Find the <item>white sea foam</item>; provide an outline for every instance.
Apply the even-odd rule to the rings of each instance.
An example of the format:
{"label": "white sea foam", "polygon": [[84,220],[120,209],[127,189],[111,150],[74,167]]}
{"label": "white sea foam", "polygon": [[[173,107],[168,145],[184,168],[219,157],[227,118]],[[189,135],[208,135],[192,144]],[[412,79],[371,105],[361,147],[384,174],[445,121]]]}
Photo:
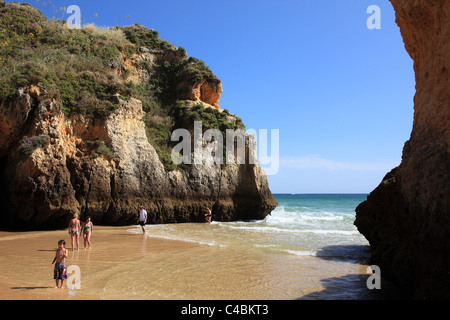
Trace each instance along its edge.
{"label": "white sea foam", "polygon": [[300,215],[301,219],[306,220],[319,220],[326,221],[341,221],[345,218],[341,215],[342,216],[316,216]]}
{"label": "white sea foam", "polygon": [[[176,225],[172,225],[173,229],[167,225],[146,225],[147,233],[144,235],[150,238],[156,238],[168,240],[188,242],[189,243],[194,243],[202,245],[213,246],[217,245],[220,247],[226,247],[225,244],[218,243],[215,241],[206,241],[202,238],[195,238],[195,236],[191,237],[187,234],[176,232]],[[127,230],[131,233],[138,234],[142,234],[141,228],[140,227]]]}
{"label": "white sea foam", "polygon": [[[321,249],[329,246],[342,245],[364,244],[368,243],[359,233],[353,225],[354,217],[352,206],[342,204],[338,207],[334,207],[334,202],[318,201],[313,197],[308,200],[311,206],[301,205],[290,199],[285,202],[279,201],[280,205],[268,216],[264,220],[224,222],[214,221],[210,224],[187,223],[183,224],[147,225],[147,232],[150,237],[189,242],[207,246],[235,248],[299,256],[316,256]],[[137,227],[130,231],[137,234],[141,233],[141,229]]]}
{"label": "white sea foam", "polygon": [[[158,238],[162,239],[178,241],[182,241],[196,243],[200,243],[200,241],[198,241],[191,239],[181,237],[174,234],[169,231],[164,231],[164,227],[158,228],[158,226],[152,226],[152,228],[148,225],[146,225],[147,231],[145,235],[146,236],[150,238]],[[128,229],[129,232],[136,234],[142,234],[140,227],[138,228]],[[206,242],[205,242],[201,244],[210,244]]]}
{"label": "white sea foam", "polygon": [[301,230],[298,232],[305,233],[310,233],[326,235],[328,234],[343,235],[356,235],[360,233],[358,231],[350,230]]}
{"label": "white sea foam", "polygon": [[308,251],[300,250],[280,250],[282,251],[291,254],[299,256],[316,256],[316,254],[317,252],[312,250]]}
{"label": "white sea foam", "polygon": [[265,232],[272,233],[277,232],[275,233],[286,232],[297,232],[297,230],[291,230],[282,228],[270,227],[259,226],[239,225],[224,225],[225,227],[237,230],[243,230],[257,232]]}
{"label": "white sea foam", "polygon": [[300,224],[306,226],[315,226],[317,223],[331,221],[338,221],[336,222],[344,221],[348,217],[353,217],[350,215],[345,213],[324,211],[324,210],[313,211],[305,209],[297,208],[291,208],[287,209],[284,205],[280,208],[275,209],[273,213],[264,220],[268,224],[272,225],[291,226]]}
{"label": "white sea foam", "polygon": [[355,230],[345,230],[323,229],[304,229],[282,228],[273,227],[253,226],[249,226],[241,225],[237,226],[227,225],[225,226],[232,229],[249,231],[253,232],[274,233],[284,233],[297,234],[295,233],[301,234],[305,233],[324,234],[330,234],[351,235],[355,235],[360,233]]}

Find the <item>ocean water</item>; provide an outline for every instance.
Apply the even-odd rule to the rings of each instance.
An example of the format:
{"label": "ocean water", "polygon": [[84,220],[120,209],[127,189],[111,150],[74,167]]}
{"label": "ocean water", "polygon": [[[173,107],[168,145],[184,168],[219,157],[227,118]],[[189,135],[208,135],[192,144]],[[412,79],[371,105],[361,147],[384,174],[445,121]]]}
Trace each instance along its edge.
{"label": "ocean water", "polygon": [[[279,204],[275,210],[263,220],[227,222],[214,221],[214,216],[211,224],[195,224],[191,223],[177,224],[147,225],[148,236],[199,243],[205,245],[231,248],[273,254],[326,257],[345,260],[355,260],[359,262],[368,256],[368,242],[357,230],[353,223],[355,219],[355,209],[358,204],[366,200],[367,194],[275,194],[274,196]],[[139,228],[133,231],[140,232]]]}
{"label": "ocean water", "polygon": [[[311,299],[359,300],[364,299],[397,299],[402,296],[389,283],[383,282],[382,290],[369,290],[366,282],[372,271],[367,267],[371,249],[366,239],[359,233],[354,225],[356,206],[366,200],[367,194],[274,194],[279,204],[273,212],[263,220],[226,222],[214,221],[214,211],[212,224],[194,223],[147,225],[148,234],[144,236],[151,244],[151,239],[160,238],[183,241],[186,245],[194,243],[198,249],[192,249],[175,252],[171,257],[182,262],[161,265],[165,278],[157,277],[160,283],[159,292],[162,296],[178,299]],[[152,273],[160,261],[156,257],[148,256],[153,260],[139,263],[148,267]],[[197,271],[192,270],[209,270],[207,277],[196,277]],[[141,234],[141,228],[137,226],[127,230],[132,233]],[[157,286],[152,281],[152,288]]]}
{"label": "ocean water", "polygon": [[[402,293],[394,286],[382,278],[381,290],[371,290],[367,283],[372,272],[369,266],[370,248],[367,240],[359,233],[354,225],[356,207],[367,198],[367,194],[274,194],[279,204],[273,212],[263,220],[226,222],[214,221],[214,211],[212,223],[194,223],[147,225],[147,234],[143,239],[150,245],[155,238],[177,240],[189,247],[170,254],[170,258],[159,258],[164,252],[154,252],[149,255],[144,255],[139,263],[150,274],[158,274],[149,287],[157,291],[159,296],[166,298],[183,299],[231,299],[322,300],[327,299],[344,300],[402,299]],[[142,234],[139,226],[128,229],[129,233]],[[131,287],[128,283],[127,292],[132,292],[138,283]]]}
{"label": "ocean water", "polygon": [[[82,287],[80,291],[69,292],[72,298],[103,299],[158,299],[191,300],[327,300],[403,299],[402,293],[382,279],[381,290],[371,290],[367,284],[372,272],[368,267],[369,247],[365,238],[358,232],[353,224],[355,217],[354,208],[366,199],[366,195],[274,195],[280,205],[262,221],[249,221],[198,223],[146,225],[148,234],[143,235],[139,226],[111,227],[98,227],[92,236],[93,246],[91,250],[69,251],[69,265],[79,266],[82,276]],[[52,295],[46,291],[50,278],[35,276],[48,274],[48,266],[45,262],[54,250],[55,241],[68,233],[60,230],[55,231],[18,234],[0,236],[0,256],[9,257],[0,260],[0,286],[11,279],[20,280],[26,290],[32,284],[43,296],[51,299]],[[29,242],[30,237],[39,237],[39,241]],[[170,239],[179,241],[160,241],[160,239]],[[32,264],[33,272],[26,272]]]}

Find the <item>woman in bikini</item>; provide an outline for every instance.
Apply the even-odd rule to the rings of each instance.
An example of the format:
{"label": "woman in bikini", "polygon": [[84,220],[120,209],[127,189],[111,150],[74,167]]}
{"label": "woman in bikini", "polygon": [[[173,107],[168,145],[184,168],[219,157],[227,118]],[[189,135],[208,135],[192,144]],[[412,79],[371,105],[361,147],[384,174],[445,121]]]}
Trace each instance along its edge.
{"label": "woman in bikini", "polygon": [[81,228],[83,230],[84,246],[85,250],[86,248],[86,242],[88,245],[88,249],[90,249],[91,248],[90,239],[93,229],[93,225],[89,216],[86,220],[83,224]]}
{"label": "woman in bikini", "polygon": [[74,248],[74,239],[76,239],[76,246],[78,251],[79,246],[79,242],[80,226],[80,222],[78,219],[77,214],[74,214],[73,219],[70,220],[69,224],[68,231],[71,237],[72,249],[73,252]]}

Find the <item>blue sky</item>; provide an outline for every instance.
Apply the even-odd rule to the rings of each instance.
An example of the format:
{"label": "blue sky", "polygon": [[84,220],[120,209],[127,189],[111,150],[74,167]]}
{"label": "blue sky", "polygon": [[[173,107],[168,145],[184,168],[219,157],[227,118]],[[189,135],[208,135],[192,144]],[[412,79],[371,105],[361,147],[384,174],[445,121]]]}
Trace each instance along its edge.
{"label": "blue sky", "polygon": [[[158,31],[161,38],[186,49],[188,55],[202,59],[221,80],[224,88],[219,105],[242,117],[247,128],[260,129],[279,129],[280,168],[277,174],[267,176],[272,193],[367,193],[374,189],[389,170],[400,163],[403,145],[410,135],[413,118],[413,98],[415,91],[413,64],[405,49],[391,4],[386,0],[210,0],[120,1],[88,0],[52,1],[45,9],[42,5],[43,1],[30,0],[29,3],[39,8],[50,17],[53,9],[76,4],[81,8],[82,22],[105,26],[126,25],[138,23]],[[365,24],[370,15],[366,11],[371,4],[381,8],[381,30],[369,30]]]}

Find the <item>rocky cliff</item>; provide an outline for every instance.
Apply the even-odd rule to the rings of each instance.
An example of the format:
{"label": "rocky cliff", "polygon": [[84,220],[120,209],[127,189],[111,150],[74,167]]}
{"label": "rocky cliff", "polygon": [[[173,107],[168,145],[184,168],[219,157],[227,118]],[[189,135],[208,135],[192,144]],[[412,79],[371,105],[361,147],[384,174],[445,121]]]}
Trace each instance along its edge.
{"label": "rocky cliff", "polygon": [[446,0],[427,1],[423,0],[390,0],[396,12],[396,21],[400,28],[406,49],[414,61],[414,68],[416,80],[416,93],[414,99],[414,121],[410,138],[404,146],[401,164],[386,175],[382,182],[368,197],[367,201],[357,207],[355,224],[360,232],[368,239],[372,248],[372,263],[380,266],[383,277],[389,278],[403,287],[417,299],[450,299],[450,216],[450,40],[450,2]]}
{"label": "rocky cliff", "polygon": [[75,212],[83,218],[91,216],[95,224],[124,225],[136,223],[139,205],[144,205],[149,213],[149,223],[203,222],[206,207],[212,208],[214,220],[262,219],[278,205],[269,190],[266,176],[258,164],[204,164],[175,166],[170,160],[171,143],[169,134],[180,124],[193,125],[192,120],[203,121],[204,129],[215,128],[221,130],[242,128],[243,124],[239,118],[219,108],[218,102],[222,89],[221,83],[201,60],[188,58],[185,51],[158,38],[157,32],[138,25],[123,28],[101,29],[91,26],[78,30],[70,30],[61,22],[47,20],[39,11],[26,4],[1,2],[0,63],[2,67],[0,75],[0,187],[1,227],[32,228],[65,228],[69,219]]}

